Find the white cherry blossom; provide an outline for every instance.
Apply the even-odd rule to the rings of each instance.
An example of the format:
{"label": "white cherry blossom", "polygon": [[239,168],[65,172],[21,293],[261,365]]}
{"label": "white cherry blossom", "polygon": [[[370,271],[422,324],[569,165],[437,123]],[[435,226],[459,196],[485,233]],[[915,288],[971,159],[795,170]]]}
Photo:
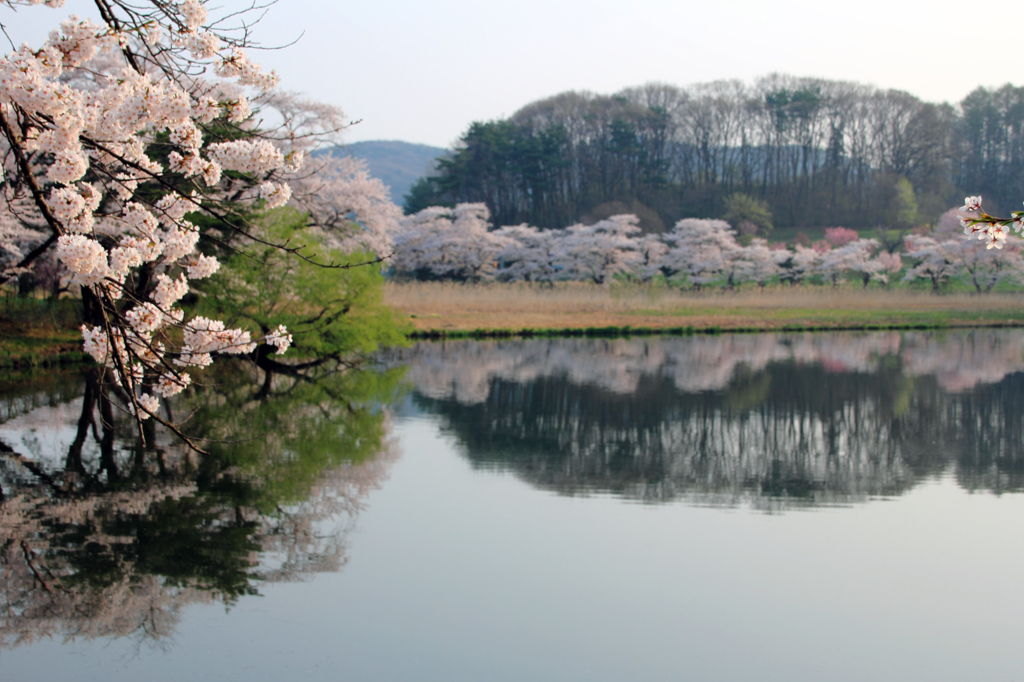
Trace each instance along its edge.
{"label": "white cherry blossom", "polygon": [[[20,190],[7,183],[8,206],[20,206],[24,215],[46,225],[56,243],[56,255],[71,274],[71,281],[99,304],[105,322],[82,325],[83,347],[93,358],[113,371],[115,381],[132,391],[131,407],[140,419],[159,414],[158,397],[171,396],[190,384],[188,373],[167,372],[170,359],[191,368],[209,365],[212,353],[248,353],[260,342],[270,343],[281,353],[290,346],[291,336],[281,327],[265,339],[253,340],[248,330],[226,328],[223,322],[200,317],[187,321],[177,304],[189,290],[189,280],[210,276],[220,268],[216,257],[197,253],[201,231],[185,216],[206,211],[205,202],[225,196],[224,169],[250,175],[250,181],[229,189],[245,202],[262,198],[268,208],[285,205],[292,194],[288,184],[270,178],[299,171],[303,154],[250,132],[251,91],[257,95],[276,86],[276,77],[248,59],[242,42],[229,34],[216,34],[204,0],[131,4],[112,0],[101,24],[71,16],[37,49],[23,46],[0,58],[0,133],[16,164],[3,172],[14,171]],[[207,141],[209,123],[220,116],[240,130],[237,139]],[[163,330],[172,325],[182,328],[184,346],[173,348]],[[168,147],[166,165],[151,154],[155,148]],[[40,5],[42,0],[2,0],[8,5]],[[142,390],[144,375],[154,387],[151,393]],[[199,75],[203,70],[220,78],[208,81]],[[145,277],[133,275],[142,266],[149,268]],[[81,182],[90,171],[97,184]],[[48,0],[45,5],[59,8],[61,0]]]}

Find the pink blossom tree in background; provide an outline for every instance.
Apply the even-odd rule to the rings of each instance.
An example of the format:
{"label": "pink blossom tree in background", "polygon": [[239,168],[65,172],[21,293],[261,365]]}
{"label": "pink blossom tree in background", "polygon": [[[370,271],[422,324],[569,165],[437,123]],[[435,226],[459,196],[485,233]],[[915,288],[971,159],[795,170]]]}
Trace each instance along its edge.
{"label": "pink blossom tree in background", "polygon": [[[635,216],[615,216],[594,225],[574,225],[564,229],[544,230],[525,224],[492,230],[485,219],[468,230],[451,230],[449,223],[438,225],[433,221],[451,213],[452,209],[431,208],[404,219],[403,236],[396,242],[395,273],[411,276],[476,281],[493,277],[505,281],[553,282],[559,280],[591,281],[602,285],[617,277],[647,282],[660,277],[675,285],[686,283],[699,290],[715,283],[731,288],[754,282],[763,287],[774,278],[793,284],[820,280],[836,285],[849,278],[857,278],[865,288],[874,282],[888,287],[891,276],[904,271],[904,255],[881,248],[878,239],[862,239],[857,231],[841,227],[825,228],[824,238],[809,245],[768,244],[765,239],[753,239],[748,246],[741,246],[726,221],[694,218],[682,220],[667,234],[642,234]],[[951,279],[963,278],[979,293],[989,292],[1002,283],[1024,283],[1024,242],[1003,233],[1003,227],[978,229],[977,212],[964,217],[962,209],[946,212],[930,235],[912,234],[904,238],[908,270],[902,281],[929,280],[934,292]],[[966,241],[956,235],[964,227],[970,234],[981,234],[985,241]],[[495,271],[480,275],[478,268],[493,266]],[[465,260],[468,270],[460,269]]]}
{"label": "pink blossom tree in background", "polygon": [[903,262],[901,254],[897,253],[891,253],[887,250],[883,250],[878,253],[875,259],[878,263],[878,278],[885,285],[889,285],[889,275],[899,273],[903,268]]}
{"label": "pink blossom tree in background", "polygon": [[1023,240],[1010,234],[1011,229],[1020,230],[1022,212],[1015,212],[1012,219],[1005,220],[992,217],[981,211],[981,197],[967,197],[963,207],[945,212],[932,232],[925,235],[908,235],[905,239],[908,257],[915,263],[908,270],[904,280],[927,279],[932,285],[932,292],[938,292],[941,285],[958,276],[964,275],[977,293],[988,293],[1003,281],[1018,284],[1024,283],[1024,260],[1022,256]]}
{"label": "pink blossom tree in background", "polygon": [[670,249],[663,259],[669,271],[685,275],[697,291],[719,277],[733,258],[739,254],[740,248],[731,227],[727,222],[720,220],[696,219],[691,218],[678,221],[672,231],[665,235],[665,239],[670,245]]}
{"label": "pink blossom tree in background", "polygon": [[907,271],[903,281],[910,282],[916,279],[927,279],[931,284],[933,293],[938,293],[940,287],[958,274],[962,268],[962,254],[960,240],[948,239],[939,239],[923,235],[908,235],[904,238],[908,256],[914,263]]}
{"label": "pink blossom tree in background", "polygon": [[638,279],[645,282],[651,281],[656,276],[664,274],[663,269],[663,261],[669,250],[669,246],[665,242],[660,234],[647,234],[640,237],[637,249],[637,258],[632,271]]}
{"label": "pink blossom tree in background", "polygon": [[789,252],[784,250],[771,249],[766,239],[760,238],[754,238],[749,245],[741,249],[736,260],[737,265],[735,278],[738,285],[744,282],[755,282],[762,289],[771,278],[780,274],[780,266],[782,262],[789,258]]}
{"label": "pink blossom tree in background", "polygon": [[450,216],[461,211],[482,215],[483,205],[460,204],[454,209],[433,207],[403,219],[401,235],[396,239],[393,266],[397,275],[427,279],[451,278],[469,282],[484,279],[473,270],[498,249],[494,277],[503,281],[553,282],[557,280],[588,281],[604,285],[617,275],[646,282],[663,275],[669,282],[679,282],[681,278],[698,290],[718,281],[731,288],[753,281],[763,288],[774,276],[795,283],[819,276],[835,283],[849,274],[858,275],[866,285],[871,281],[888,282],[888,274],[902,269],[900,256],[880,255],[873,257],[879,242],[860,238],[858,232],[844,228],[829,228],[824,239],[810,247],[796,246],[793,250],[756,238],[746,247],[739,245],[729,224],[721,220],[684,219],[667,234],[642,234],[635,215],[618,215],[591,225],[574,225],[564,229],[542,230],[525,224],[490,230],[487,218],[456,226]]}
{"label": "pink blossom tree in background", "polygon": [[564,235],[564,230],[543,230],[524,224],[500,228],[494,233],[505,242],[498,256],[500,267],[497,277],[503,281],[513,282],[518,281],[552,283],[558,274],[556,244],[557,240]]}
{"label": "pink blossom tree in background", "polygon": [[[783,275],[784,279],[791,284],[799,284],[816,274],[823,254],[828,248],[821,248],[820,243],[818,248],[796,244],[790,257],[786,263]],[[827,247],[827,243],[822,242],[825,246]]]}
{"label": "pink blossom tree in background", "polygon": [[858,239],[852,240],[843,240],[842,245],[823,252],[818,265],[818,271],[825,281],[831,281],[834,287],[846,274],[858,274],[864,278],[865,286],[870,279],[879,272],[881,265],[870,258],[879,245],[878,241],[873,239]]}
{"label": "pink blossom tree in background", "polygon": [[505,237],[490,231],[490,215],[485,203],[460,204],[453,209],[440,207],[429,208],[402,219],[394,240],[395,251],[390,263],[396,274],[424,279],[452,279],[465,282],[477,282],[493,279],[497,269],[498,258],[508,241]]}
{"label": "pink blossom tree in background", "polygon": [[628,272],[639,259],[637,236],[641,231],[638,218],[633,215],[617,215],[590,225],[575,225],[568,227],[563,237],[557,241],[557,252],[556,266],[560,266],[560,278],[575,280],[590,280],[597,284],[608,282],[616,274]]}
{"label": "pink blossom tree in background", "polygon": [[[859,276],[865,289],[872,280],[888,285],[888,274],[902,270],[902,260],[898,254],[891,254],[886,250],[879,251],[880,242],[875,239],[861,239],[857,231],[841,227],[825,228],[825,241],[831,248],[827,250],[822,246],[820,250],[821,260],[817,267],[824,279],[832,281],[834,286],[845,273]],[[877,256],[871,257],[877,252]]]}
{"label": "pink blossom tree in background", "polygon": [[829,227],[824,229],[825,239],[833,248],[842,247],[861,238],[857,231],[848,228],[840,227]]}

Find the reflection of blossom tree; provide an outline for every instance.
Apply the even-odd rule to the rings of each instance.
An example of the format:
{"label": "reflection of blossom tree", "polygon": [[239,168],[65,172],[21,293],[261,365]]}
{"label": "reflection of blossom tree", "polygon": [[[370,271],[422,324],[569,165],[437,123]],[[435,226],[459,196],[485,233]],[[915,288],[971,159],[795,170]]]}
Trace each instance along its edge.
{"label": "reflection of blossom tree", "polygon": [[[188,425],[206,438],[240,429],[240,423],[254,419],[275,433],[274,439],[211,443],[210,454],[200,458],[172,438],[153,432],[145,449],[121,422],[128,416],[102,406],[115,400],[91,374],[73,423],[49,425],[62,436],[35,452],[25,445],[37,412],[57,413],[48,406],[32,409],[39,396],[22,399],[25,410],[2,425],[0,451],[0,580],[6,604],[0,620],[0,646],[12,646],[45,636],[84,637],[128,636],[157,640],[173,632],[184,605],[215,600],[230,603],[256,590],[257,581],[298,580],[318,572],[338,570],[345,563],[346,537],[369,492],[381,483],[397,453],[386,438],[387,414],[377,407],[394,393],[397,375],[351,371],[271,379],[271,391],[253,393],[251,379],[241,367],[225,368],[220,383],[175,404],[182,414],[193,414]],[[299,428],[283,429],[281,418],[293,414]]]}
{"label": "reflection of blossom tree", "polygon": [[734,335],[644,339],[472,342],[420,345],[410,352],[411,376],[422,404],[444,416],[446,427],[458,436],[472,461],[508,467],[531,483],[572,495],[597,489],[649,501],[684,499],[716,504],[746,503],[775,509],[779,504],[848,502],[905,491],[924,476],[940,473],[956,461],[957,475],[965,486],[1009,491],[1024,486],[1024,408],[1006,386],[1024,366],[1024,336],[1015,330],[975,330],[945,333],[863,333]]}
{"label": "reflection of blossom tree", "polygon": [[726,389],[740,367],[759,372],[772,362],[817,363],[832,371],[869,371],[881,356],[897,356],[909,375],[935,374],[946,391],[964,390],[980,383],[995,383],[1011,372],[1024,370],[1024,337],[1014,331],[989,329],[944,334],[881,332],[727,334],[716,336],[616,339],[567,339],[555,341],[453,341],[420,345],[400,355],[412,361],[408,376],[419,392],[433,398],[452,398],[467,404],[486,401],[489,385],[495,378],[523,382],[542,376],[566,376],[576,383],[589,383],[617,393],[634,393],[641,377],[648,375],[668,376],[679,390],[686,392],[714,391]]}
{"label": "reflection of blossom tree", "polygon": [[[680,393],[667,377],[647,376],[633,394],[614,393],[592,385],[574,383],[566,376],[541,377],[527,385],[495,379],[486,402],[468,405],[453,401],[421,399],[425,407],[444,416],[445,428],[459,438],[472,462],[509,469],[532,484],[569,495],[609,492],[651,503],[685,499],[704,504],[749,504],[770,509],[783,505],[847,503],[904,491],[918,479],[917,463],[892,424],[894,390],[866,391],[873,380],[858,374],[837,389],[834,384],[845,375],[826,377],[820,368],[802,368],[792,364],[772,365],[766,382],[747,382],[718,395]],[[892,371],[886,381],[894,389],[899,387],[898,374]]]}

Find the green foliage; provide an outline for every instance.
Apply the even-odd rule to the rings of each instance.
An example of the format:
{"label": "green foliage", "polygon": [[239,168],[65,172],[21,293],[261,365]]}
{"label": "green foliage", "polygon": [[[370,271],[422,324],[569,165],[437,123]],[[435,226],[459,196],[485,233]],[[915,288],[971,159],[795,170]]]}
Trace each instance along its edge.
{"label": "green foliage", "polygon": [[103,533],[115,537],[132,537],[131,543],[113,543],[109,546],[89,545],[89,531],[96,532],[91,526],[71,526],[61,541],[72,547],[85,546],[85,551],[67,552],[69,563],[77,570],[68,582],[96,587],[105,586],[124,580],[128,573],[161,575],[164,584],[210,591],[230,605],[242,596],[257,594],[250,580],[251,555],[261,548],[252,539],[252,527],[245,525],[228,525],[221,522],[225,501],[209,495],[157,501],[143,514],[116,513],[98,520]]}
{"label": "green foliage", "polygon": [[822,102],[821,90],[819,86],[790,90],[784,88],[765,93],[765,109],[771,115],[776,129],[780,132],[809,119],[820,109]]}
{"label": "green foliage", "polygon": [[[563,126],[555,123],[542,126],[525,126],[509,120],[474,122],[460,139],[458,148],[451,157],[438,159],[436,173],[416,183],[406,198],[404,209],[408,215],[431,205],[452,206],[456,203],[483,201],[487,203],[496,224],[505,225],[526,221],[545,227],[563,227],[580,219],[582,205],[572,205],[565,193],[569,167],[568,133]],[[620,124],[612,153],[627,155],[632,148],[629,131]],[[521,197],[530,197],[530,207],[523,216]],[[592,206],[605,200],[599,196],[597,201],[586,201]]]}
{"label": "green foliage", "polygon": [[[367,354],[382,346],[404,345],[406,322],[383,303],[382,278],[378,264],[362,265],[374,259],[371,254],[357,252],[348,254],[326,247],[323,235],[306,227],[306,217],[290,207],[269,212],[260,219],[260,236],[270,244],[256,244],[245,252],[237,251],[223,258],[221,271],[202,283],[196,312],[264,335],[283,323],[293,335],[294,344],[287,357],[295,359],[339,358],[349,354]],[[271,245],[283,243],[320,262],[331,262],[348,268],[324,268]]]}
{"label": "green foliage", "polygon": [[253,508],[272,515],[279,508],[307,500],[313,487],[328,472],[344,465],[373,459],[381,450],[386,434],[385,412],[379,406],[397,401],[403,389],[404,369],[322,369],[312,373],[264,375],[264,389],[253,391],[254,377],[237,361],[216,363],[217,375],[207,378],[207,387],[198,389],[189,397],[186,407],[195,413],[189,423],[190,433],[209,440],[209,456],[203,459],[200,474],[201,489],[229,496],[232,504]]}
{"label": "green foliage", "polygon": [[907,178],[899,177],[895,184],[895,194],[890,205],[890,214],[898,229],[908,229],[918,224],[920,220],[918,205],[915,195],[913,186]]}
{"label": "green foliage", "polygon": [[743,193],[733,193],[724,199],[724,208],[723,219],[738,229],[745,223],[753,224],[761,235],[767,236],[773,229],[771,210],[767,202]]}

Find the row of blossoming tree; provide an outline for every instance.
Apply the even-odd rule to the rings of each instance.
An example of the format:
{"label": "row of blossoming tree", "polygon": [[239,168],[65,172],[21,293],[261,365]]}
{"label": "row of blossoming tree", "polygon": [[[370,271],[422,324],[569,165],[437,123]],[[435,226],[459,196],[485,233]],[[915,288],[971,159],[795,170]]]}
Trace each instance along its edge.
{"label": "row of blossoming tree", "polygon": [[[25,45],[0,60],[0,139],[3,179],[0,213],[0,284],[22,276],[49,260],[84,304],[84,349],[106,369],[128,409],[140,420],[152,417],[174,428],[159,402],[190,385],[193,372],[209,365],[214,354],[246,354],[269,348],[283,354],[293,342],[288,329],[261,312],[290,310],[296,322],[314,320],[321,330],[353,307],[342,295],[321,296],[332,304],[303,299],[303,287],[324,272],[336,272],[387,254],[398,213],[383,185],[352,160],[321,157],[304,164],[306,154],[344,128],[342,111],[275,90],[278,78],[247,58],[252,23],[246,12],[210,17],[203,0],[94,0],[101,22],[70,16],[38,49]],[[0,7],[22,12],[44,0],[0,0]],[[266,213],[290,203],[294,207],[285,227]],[[186,313],[181,300],[197,292],[209,304]],[[261,264],[257,270],[220,267],[231,260]],[[275,282],[274,300],[261,299],[267,282]],[[271,128],[257,125],[254,110],[275,123]],[[221,300],[232,293],[242,304],[228,307]],[[286,258],[286,266],[271,272],[272,259]],[[45,5],[60,8],[64,0],[46,0]],[[220,276],[217,286],[203,286]]]}
{"label": "row of blossoming tree", "polygon": [[453,209],[433,207],[404,218],[394,240],[395,254],[391,263],[396,276],[425,280],[438,279],[472,282],[493,280],[538,282],[589,281],[602,285],[616,277],[644,281],[659,277],[700,290],[710,285],[737,286],[748,283],[820,281],[835,284],[850,277],[866,285],[872,282],[887,284],[900,272],[904,281],[929,280],[935,290],[953,278],[964,278],[979,292],[991,291],[1000,282],[1024,283],[1024,260],[1021,256],[1021,240],[1001,233],[998,239],[966,240],[960,233],[961,224],[957,210],[946,212],[935,231],[907,236],[903,255],[881,249],[878,240],[861,238],[856,231],[840,227],[824,229],[824,239],[807,245],[770,244],[764,239],[754,239],[744,246],[726,221],[690,218],[679,221],[672,230],[662,234],[642,234],[636,215],[619,215],[590,225],[578,224],[563,229],[545,230],[527,225],[493,228],[485,204],[459,204]]}

